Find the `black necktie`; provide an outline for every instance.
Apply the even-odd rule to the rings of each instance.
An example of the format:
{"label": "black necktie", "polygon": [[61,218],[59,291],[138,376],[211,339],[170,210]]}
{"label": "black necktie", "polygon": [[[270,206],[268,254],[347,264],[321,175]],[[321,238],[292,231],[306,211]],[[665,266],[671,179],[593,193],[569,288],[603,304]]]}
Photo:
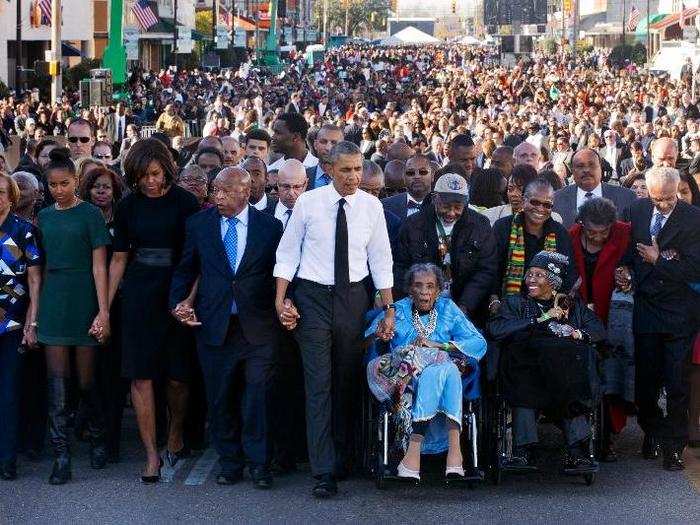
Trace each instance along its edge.
{"label": "black necktie", "polygon": [[122,128],[122,122],[120,117],[118,115],[117,117],[118,127],[117,138],[117,142],[121,142],[122,140],[123,131]]}
{"label": "black necktie", "polygon": [[336,291],[340,293],[345,292],[349,289],[350,280],[349,275],[348,242],[348,232],[346,214],[344,209],[345,199],[341,198],[338,203],[338,210],[336,222],[335,250],[334,263],[334,278]]}

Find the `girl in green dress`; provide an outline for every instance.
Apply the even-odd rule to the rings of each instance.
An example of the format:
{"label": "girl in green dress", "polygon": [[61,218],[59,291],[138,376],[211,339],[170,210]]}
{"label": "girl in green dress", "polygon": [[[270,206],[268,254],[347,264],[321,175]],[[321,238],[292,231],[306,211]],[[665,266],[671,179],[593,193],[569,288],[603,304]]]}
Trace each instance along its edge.
{"label": "girl in green dress", "polygon": [[46,172],[48,187],[56,203],[38,213],[38,224],[46,257],[45,271],[38,312],[38,340],[45,345],[48,377],[49,433],[55,459],[49,482],[53,484],[63,484],[71,478],[70,457],[66,425],[66,387],[70,369],[69,349],[75,348],[77,373],[82,400],[88,411],[88,424],[91,441],[91,467],[104,468],[106,461],[101,404],[94,376],[95,350],[108,337],[110,328],[109,322],[106,247],[109,243],[109,236],[101,212],[91,204],[84,202],[76,196],[77,174],[66,148],[52,150]]}

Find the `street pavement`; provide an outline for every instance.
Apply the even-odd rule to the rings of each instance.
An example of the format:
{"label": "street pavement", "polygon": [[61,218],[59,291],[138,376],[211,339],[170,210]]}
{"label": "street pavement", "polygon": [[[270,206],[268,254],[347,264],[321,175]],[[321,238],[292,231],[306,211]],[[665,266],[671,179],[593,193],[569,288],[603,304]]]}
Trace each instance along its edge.
{"label": "street pavement", "polygon": [[581,479],[561,476],[556,469],[557,432],[544,427],[545,458],[553,460],[538,475],[506,477],[500,486],[484,484],[474,489],[447,487],[437,482],[425,482],[418,487],[399,484],[379,492],[371,480],[357,478],[341,483],[338,498],[320,502],[310,496],[311,480],[307,471],[277,478],[274,489],[267,491],[254,490],[248,481],[229,487],[215,485],[217,469],[215,451],[208,450],[185,461],[174,472],[164,471],[167,482],[145,487],[138,480],[143,461],[132,417],[129,413],[121,462],[100,471],[90,469],[87,458],[88,450],[85,444],[75,446],[73,482],[60,488],[46,483],[51,463],[48,457],[38,462],[21,462],[20,479],[14,482],[0,482],[0,523],[119,523],[226,522],[255,523],[378,522],[538,523],[700,524],[700,450],[688,451],[688,469],[683,473],[662,471],[660,461],[644,461],[638,454],[640,434],[636,426],[630,424],[621,437],[618,447],[622,457],[617,464],[603,464],[594,486],[587,487]]}

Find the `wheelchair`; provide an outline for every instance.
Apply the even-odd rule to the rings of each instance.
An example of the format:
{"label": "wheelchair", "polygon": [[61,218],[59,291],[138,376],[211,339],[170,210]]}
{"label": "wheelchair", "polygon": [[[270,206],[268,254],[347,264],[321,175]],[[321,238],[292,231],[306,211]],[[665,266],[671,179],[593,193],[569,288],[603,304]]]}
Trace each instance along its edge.
{"label": "wheelchair", "polygon": [[[381,490],[387,488],[388,484],[394,482],[418,484],[420,482],[398,477],[395,472],[402,455],[393,445],[396,433],[391,414],[380,405],[366,387],[363,394],[361,431],[363,435],[359,441],[362,445],[359,452],[366,473],[374,479],[377,488]],[[445,479],[444,484],[449,485],[466,486],[471,489],[485,480],[485,471],[480,462],[481,451],[484,446],[482,435],[484,429],[482,405],[480,401],[480,375],[477,369],[463,379],[463,400],[461,443],[465,476],[459,479]],[[364,361],[365,366],[375,357],[389,351],[386,344],[376,341],[368,347]],[[432,461],[430,456],[435,458],[445,453],[422,454],[429,472]]]}
{"label": "wheelchair", "polygon": [[[500,486],[505,475],[511,473],[523,474],[522,470],[510,468],[508,465],[513,456],[514,441],[513,436],[513,420],[512,409],[502,394],[498,371],[499,367],[500,345],[490,343],[488,348],[497,372],[489,377],[490,393],[489,400],[486,404],[488,412],[485,416],[489,426],[486,430],[489,464],[488,469],[492,484]],[[590,426],[590,432],[587,445],[587,453],[590,460],[598,461],[601,454],[605,420],[603,409],[602,397],[598,390],[594,396],[594,402],[584,414]],[[587,486],[591,486],[595,481],[598,468],[581,473],[566,472],[562,474],[574,477],[582,477]],[[595,371],[599,378],[599,360],[596,360]]]}

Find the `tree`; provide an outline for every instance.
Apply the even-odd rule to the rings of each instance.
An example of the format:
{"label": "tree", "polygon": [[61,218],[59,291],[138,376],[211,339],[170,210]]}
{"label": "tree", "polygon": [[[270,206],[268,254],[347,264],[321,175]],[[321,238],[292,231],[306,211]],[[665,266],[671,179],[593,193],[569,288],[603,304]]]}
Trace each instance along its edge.
{"label": "tree", "polygon": [[[376,31],[383,30],[386,26],[386,17],[389,6],[389,0],[328,0],[328,28],[329,34],[333,33],[334,28],[339,27],[345,31],[347,13],[348,36],[353,36],[360,26]],[[322,27],[323,13],[323,1],[314,2],[314,15],[319,26]]]}

